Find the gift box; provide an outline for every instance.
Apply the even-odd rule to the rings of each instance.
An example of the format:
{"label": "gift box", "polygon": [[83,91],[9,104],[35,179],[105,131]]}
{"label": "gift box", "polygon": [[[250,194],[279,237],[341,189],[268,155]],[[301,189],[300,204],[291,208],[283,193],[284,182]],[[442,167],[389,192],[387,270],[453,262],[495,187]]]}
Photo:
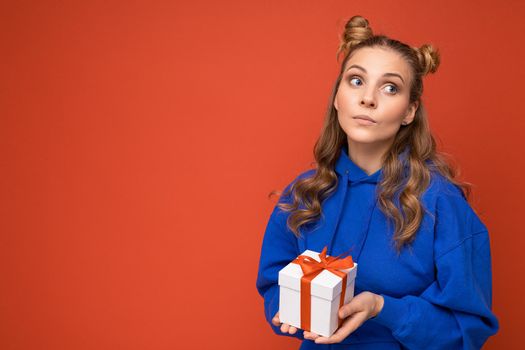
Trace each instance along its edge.
{"label": "gift box", "polygon": [[293,261],[279,271],[278,282],[280,290],[279,305],[279,317],[281,322],[308,331],[327,337],[331,336],[342,323],[338,316],[339,308],[353,299],[357,266],[353,261],[351,256],[341,258],[326,256],[326,246],[321,253],[310,250],[306,250]]}

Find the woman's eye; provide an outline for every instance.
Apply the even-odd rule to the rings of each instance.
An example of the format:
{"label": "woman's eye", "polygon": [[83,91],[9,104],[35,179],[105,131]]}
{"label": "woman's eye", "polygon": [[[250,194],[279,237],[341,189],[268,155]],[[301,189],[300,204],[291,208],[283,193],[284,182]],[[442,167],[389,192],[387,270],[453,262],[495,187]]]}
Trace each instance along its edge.
{"label": "woman's eye", "polygon": [[391,84],[389,85],[387,85],[386,88],[390,87],[393,88],[388,91],[388,92],[394,94],[392,93],[396,93],[398,90],[396,86]]}
{"label": "woman's eye", "polygon": [[352,83],[354,81],[356,81],[361,82],[360,78],[356,77],[352,77],[350,80],[350,83],[353,85],[357,85]]}

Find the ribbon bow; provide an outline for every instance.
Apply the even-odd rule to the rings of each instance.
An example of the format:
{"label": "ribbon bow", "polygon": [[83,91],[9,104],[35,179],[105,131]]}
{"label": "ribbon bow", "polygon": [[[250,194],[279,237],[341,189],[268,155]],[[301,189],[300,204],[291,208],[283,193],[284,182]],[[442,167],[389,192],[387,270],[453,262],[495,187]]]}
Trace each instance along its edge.
{"label": "ribbon bow", "polygon": [[[352,268],[354,265],[353,260],[351,256],[341,259],[340,257],[326,256],[327,248],[326,245],[319,255],[320,261],[318,261],[306,255],[299,255],[292,263],[299,264],[303,272],[303,276],[301,278],[301,294],[300,298],[301,310],[301,329],[308,331],[311,329],[311,281],[324,270],[327,270],[342,278],[342,289],[340,299],[339,308],[343,306],[345,297],[347,278],[347,273],[338,270]],[[341,324],[343,320],[339,319],[339,327]]]}

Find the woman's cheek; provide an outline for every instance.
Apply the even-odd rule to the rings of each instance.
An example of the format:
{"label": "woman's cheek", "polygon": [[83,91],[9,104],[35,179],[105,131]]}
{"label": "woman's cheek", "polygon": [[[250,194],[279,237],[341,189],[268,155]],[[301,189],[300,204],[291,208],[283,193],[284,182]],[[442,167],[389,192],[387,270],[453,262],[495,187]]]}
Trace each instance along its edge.
{"label": "woman's cheek", "polygon": [[399,123],[397,119],[393,120],[385,121],[384,122],[380,124],[378,130],[379,128],[380,132],[384,139],[387,139],[392,137],[395,136],[398,131],[400,127],[400,121]]}

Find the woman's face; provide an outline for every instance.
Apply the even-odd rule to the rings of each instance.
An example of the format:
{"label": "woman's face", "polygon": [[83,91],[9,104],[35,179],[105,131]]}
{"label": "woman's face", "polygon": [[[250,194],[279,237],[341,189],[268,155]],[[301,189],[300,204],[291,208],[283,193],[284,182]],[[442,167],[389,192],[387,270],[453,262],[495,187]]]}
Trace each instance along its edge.
{"label": "woman's face", "polygon": [[[334,106],[337,111],[339,124],[347,135],[349,144],[355,143],[380,144],[391,144],[402,123],[409,123],[413,120],[417,107],[417,103],[409,105],[410,83],[411,77],[410,68],[407,62],[397,53],[387,49],[366,47],[355,51],[345,65],[343,75],[334,100]],[[364,116],[371,118],[374,122],[362,120]]]}

